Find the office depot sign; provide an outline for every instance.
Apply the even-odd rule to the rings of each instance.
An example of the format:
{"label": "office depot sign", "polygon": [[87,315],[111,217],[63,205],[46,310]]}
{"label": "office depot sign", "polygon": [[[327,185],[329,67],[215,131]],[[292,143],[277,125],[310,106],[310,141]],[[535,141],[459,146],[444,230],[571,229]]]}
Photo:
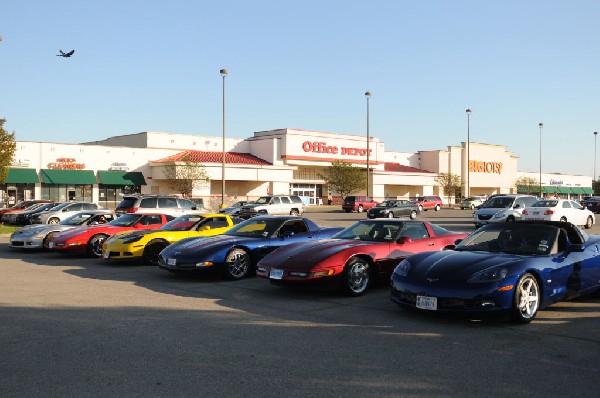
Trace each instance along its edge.
{"label": "office depot sign", "polygon": [[[302,144],[302,148],[304,152],[316,153],[323,154],[334,154],[356,156],[367,156],[367,149],[360,148],[344,147],[340,147],[333,145],[327,145],[327,143],[315,141],[316,142],[306,141]],[[368,149],[369,156],[373,155],[372,154],[372,149]]]}

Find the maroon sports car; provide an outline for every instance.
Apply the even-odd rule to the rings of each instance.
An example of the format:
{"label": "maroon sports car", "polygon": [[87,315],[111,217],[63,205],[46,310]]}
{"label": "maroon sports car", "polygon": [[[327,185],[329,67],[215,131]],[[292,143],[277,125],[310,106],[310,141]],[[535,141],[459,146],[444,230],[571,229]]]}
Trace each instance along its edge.
{"label": "maroon sports car", "polygon": [[312,283],[319,284],[340,283],[344,291],[351,296],[359,296],[365,292],[373,279],[388,279],[401,259],[418,252],[443,250],[455,245],[456,240],[465,238],[468,234],[452,232],[434,224],[422,221],[394,219],[361,220],[337,234],[333,238],[287,245],[276,250],[259,262],[257,268],[257,275],[268,279],[275,284],[305,284]]}

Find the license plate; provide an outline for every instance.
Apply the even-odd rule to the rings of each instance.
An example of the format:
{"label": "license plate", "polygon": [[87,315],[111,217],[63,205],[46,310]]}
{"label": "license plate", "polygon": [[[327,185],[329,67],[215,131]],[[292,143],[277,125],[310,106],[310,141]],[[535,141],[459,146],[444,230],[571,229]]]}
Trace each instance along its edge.
{"label": "license plate", "polygon": [[423,296],[417,296],[416,307],[417,308],[426,310],[430,310],[434,311],[437,310],[437,298],[435,297]]}
{"label": "license plate", "polygon": [[174,258],[168,258],[167,261],[167,265],[174,266],[176,265],[176,259]]}
{"label": "license plate", "polygon": [[532,213],[532,214],[537,216],[538,215],[541,213],[539,211],[535,211],[533,212]]}
{"label": "license plate", "polygon": [[284,270],[280,269],[271,269],[269,274],[269,278],[271,279],[275,279],[279,280],[282,279],[284,272]]}

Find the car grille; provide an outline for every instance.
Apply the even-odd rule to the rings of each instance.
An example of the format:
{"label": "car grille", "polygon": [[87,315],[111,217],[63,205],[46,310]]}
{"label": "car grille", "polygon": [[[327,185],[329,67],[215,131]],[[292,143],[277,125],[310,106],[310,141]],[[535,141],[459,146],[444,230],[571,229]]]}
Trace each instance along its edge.
{"label": "car grille", "polygon": [[15,241],[11,242],[11,245],[17,247],[19,247],[24,246],[24,242],[22,241]]}
{"label": "car grille", "polygon": [[492,215],[478,215],[478,219],[481,220],[490,220],[492,217]]}

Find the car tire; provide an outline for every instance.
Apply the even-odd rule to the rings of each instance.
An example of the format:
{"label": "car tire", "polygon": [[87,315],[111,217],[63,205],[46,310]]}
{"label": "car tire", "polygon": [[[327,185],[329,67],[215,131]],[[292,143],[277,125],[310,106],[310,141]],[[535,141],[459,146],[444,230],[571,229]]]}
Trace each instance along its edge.
{"label": "car tire", "polygon": [[387,218],[394,218],[394,213],[390,211],[387,215]]}
{"label": "car tire", "polygon": [[410,213],[410,219],[414,219],[413,220],[417,218],[417,212],[416,210],[412,210]]}
{"label": "car tire", "polygon": [[362,205],[359,205],[357,209],[357,211],[358,213],[362,213],[364,209]]}
{"label": "car tire", "polygon": [[155,240],[149,242],[145,247],[142,255],[144,262],[150,265],[158,266],[160,257],[160,252],[169,245],[167,242],[160,240]]}
{"label": "car tire", "polygon": [[434,210],[436,211],[440,211],[441,207],[439,204],[436,204]]}
{"label": "car tire", "polygon": [[86,252],[88,256],[93,257],[100,257],[102,253],[102,246],[107,237],[107,235],[102,234],[98,234],[91,237],[87,244],[86,248]]}
{"label": "car tire", "polygon": [[506,221],[507,223],[511,223],[515,221],[515,217],[513,216],[508,216]]}
{"label": "car tire", "polygon": [[369,286],[371,278],[371,271],[369,262],[363,258],[355,257],[348,261],[345,267],[342,278],[342,286],[343,290],[347,295],[355,297],[363,295]]}
{"label": "car tire", "polygon": [[587,221],[586,219],[586,224],[584,226],[585,229],[591,229],[593,226],[593,220],[591,216],[588,216]]}
{"label": "car tire", "polygon": [[418,205],[419,211],[419,212],[423,212],[424,210],[422,205]]}
{"label": "car tire", "polygon": [[293,209],[290,211],[290,215],[293,216],[299,216],[299,211],[297,209]]}
{"label": "car tire", "polygon": [[251,261],[250,257],[246,251],[242,249],[238,248],[233,248],[227,255],[225,260],[224,277],[230,280],[238,280],[242,279],[247,276],[250,272],[251,266]]}
{"label": "car tire", "polygon": [[60,219],[55,217],[53,217],[49,219],[47,223],[50,224],[58,224],[60,221]]}
{"label": "car tire", "polygon": [[514,291],[513,302],[510,315],[511,321],[522,324],[530,323],[536,316],[539,308],[541,298],[539,285],[535,277],[529,273],[525,273],[519,280]]}
{"label": "car tire", "polygon": [[567,218],[563,216],[564,217],[561,217],[559,221],[562,222],[567,222]]}

